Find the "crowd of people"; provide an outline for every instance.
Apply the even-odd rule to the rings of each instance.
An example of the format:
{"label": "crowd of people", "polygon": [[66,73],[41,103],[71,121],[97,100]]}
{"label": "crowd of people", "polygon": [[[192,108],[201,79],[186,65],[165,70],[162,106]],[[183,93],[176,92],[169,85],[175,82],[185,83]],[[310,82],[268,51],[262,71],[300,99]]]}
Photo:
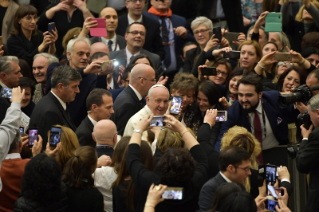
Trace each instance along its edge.
{"label": "crowd of people", "polygon": [[[295,158],[299,173],[310,173],[306,212],[319,211],[318,159],[319,93],[319,47],[319,0],[201,0],[197,1],[171,0],[0,0],[0,211],[146,211],[180,211],[259,212],[268,211],[289,212],[288,202],[301,201],[291,197],[299,190],[293,187],[288,169],[288,155],[284,145],[301,143]],[[280,30],[275,30],[267,23],[271,17],[279,20]]]}

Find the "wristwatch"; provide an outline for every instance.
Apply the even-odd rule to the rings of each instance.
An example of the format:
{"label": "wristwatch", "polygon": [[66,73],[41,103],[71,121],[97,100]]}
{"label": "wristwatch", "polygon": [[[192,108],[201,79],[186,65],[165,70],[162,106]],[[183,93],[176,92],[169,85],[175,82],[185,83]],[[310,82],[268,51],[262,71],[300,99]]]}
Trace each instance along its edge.
{"label": "wristwatch", "polygon": [[133,132],[140,133],[142,135],[143,132],[139,129],[134,129]]}

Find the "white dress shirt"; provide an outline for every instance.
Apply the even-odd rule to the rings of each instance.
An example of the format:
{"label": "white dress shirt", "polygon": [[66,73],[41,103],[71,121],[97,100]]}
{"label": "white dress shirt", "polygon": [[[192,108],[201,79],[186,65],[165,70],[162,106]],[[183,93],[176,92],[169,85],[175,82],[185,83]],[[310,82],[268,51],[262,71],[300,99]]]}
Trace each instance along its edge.
{"label": "white dress shirt", "polygon": [[57,95],[54,94],[54,91],[53,93],[51,89],[51,93],[57,98],[64,110],[66,110],[66,103],[60,99]]}

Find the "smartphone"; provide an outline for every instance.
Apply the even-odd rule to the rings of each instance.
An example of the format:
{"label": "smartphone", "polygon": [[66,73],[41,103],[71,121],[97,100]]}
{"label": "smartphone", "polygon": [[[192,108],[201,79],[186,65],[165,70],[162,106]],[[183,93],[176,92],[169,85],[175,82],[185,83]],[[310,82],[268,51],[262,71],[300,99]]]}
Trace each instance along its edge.
{"label": "smartphone", "polygon": [[51,127],[50,136],[50,141],[49,143],[51,147],[56,147],[56,145],[60,142],[61,136],[61,128],[59,127]]}
{"label": "smartphone", "polygon": [[291,61],[292,59],[292,57],[290,53],[286,52],[276,52],[274,56],[274,59],[278,61]]}
{"label": "smartphone", "polygon": [[226,58],[235,59],[239,59],[240,57],[240,51],[231,51],[229,52],[224,52],[224,56],[222,57]]}
{"label": "smartphone", "polygon": [[181,187],[167,187],[163,193],[162,196],[163,199],[176,200],[182,200],[183,198],[183,188]]}
{"label": "smartphone", "polygon": [[213,34],[215,34],[215,37],[213,37],[219,39],[219,43],[220,42],[222,38],[221,27],[214,27],[213,30]]}
{"label": "smartphone", "polygon": [[21,135],[24,134],[24,127],[19,127],[19,130]]}
{"label": "smartphone", "polygon": [[35,139],[37,142],[38,140],[38,129],[29,129],[28,132],[28,141],[29,139],[28,144],[29,148],[32,148],[34,144]]}
{"label": "smartphone", "polygon": [[278,13],[272,12],[270,13],[268,13],[265,18],[265,31],[268,32],[281,32],[282,30],[282,13]]}
{"label": "smartphone", "polygon": [[3,88],[1,92],[1,95],[2,97],[11,99],[12,97],[12,89],[8,88]]}
{"label": "smartphone", "polygon": [[238,41],[238,37],[240,34],[241,33],[233,32],[228,32],[224,34],[224,36],[229,42],[230,47],[233,49],[237,49],[237,48],[236,44],[233,43],[233,41]]}
{"label": "smartphone", "polygon": [[222,122],[227,121],[227,111],[225,110],[223,111],[218,111],[217,114],[216,118],[216,122]]}
{"label": "smartphone", "polygon": [[273,186],[268,184],[267,187],[267,194],[272,196],[277,199],[278,199],[278,195],[277,195],[276,191],[278,192],[279,196],[283,196],[284,194],[284,193],[283,189],[281,189],[277,187],[273,187]]}
{"label": "smartphone", "polygon": [[182,99],[184,99],[180,96],[173,96],[171,105],[170,112],[172,114],[176,114],[177,116],[180,112],[180,110],[182,103]]}
{"label": "smartphone", "polygon": [[279,205],[277,201],[271,200],[269,199],[265,201],[265,208],[271,211],[276,211],[275,205],[276,207],[276,204],[279,208]]}
{"label": "smartphone", "polygon": [[274,185],[276,181],[277,167],[275,165],[271,165],[267,164],[266,166],[265,164],[265,178],[267,185],[270,183],[272,184],[270,185]]}
{"label": "smartphone", "polygon": [[164,123],[165,117],[163,116],[153,116],[152,120],[149,126],[150,126],[154,127],[159,126],[161,127],[166,125],[165,121]]}
{"label": "smartphone", "polygon": [[52,34],[53,34],[53,32],[55,29],[55,22],[52,22],[48,23],[48,32]]}
{"label": "smartphone", "polygon": [[115,67],[118,66],[119,62],[118,64],[118,60],[117,62],[116,59],[112,59],[114,60],[109,60],[102,63],[101,66],[101,70],[106,70],[107,66],[111,63],[113,63],[113,64]]}
{"label": "smartphone", "polygon": [[206,75],[207,76],[217,76],[216,68],[214,67],[204,67],[206,68],[201,68],[201,72],[202,76]]}

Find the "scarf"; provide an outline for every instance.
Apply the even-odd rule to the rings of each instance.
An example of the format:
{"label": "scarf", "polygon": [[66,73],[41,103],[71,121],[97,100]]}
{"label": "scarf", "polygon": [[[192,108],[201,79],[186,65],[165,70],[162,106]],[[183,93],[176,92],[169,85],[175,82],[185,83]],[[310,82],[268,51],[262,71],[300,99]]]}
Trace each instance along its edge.
{"label": "scarf", "polygon": [[152,6],[148,11],[148,13],[152,14],[156,16],[165,17],[171,17],[172,15],[172,10],[169,8],[168,7],[167,13],[162,13],[158,11],[153,7],[155,6]]}

